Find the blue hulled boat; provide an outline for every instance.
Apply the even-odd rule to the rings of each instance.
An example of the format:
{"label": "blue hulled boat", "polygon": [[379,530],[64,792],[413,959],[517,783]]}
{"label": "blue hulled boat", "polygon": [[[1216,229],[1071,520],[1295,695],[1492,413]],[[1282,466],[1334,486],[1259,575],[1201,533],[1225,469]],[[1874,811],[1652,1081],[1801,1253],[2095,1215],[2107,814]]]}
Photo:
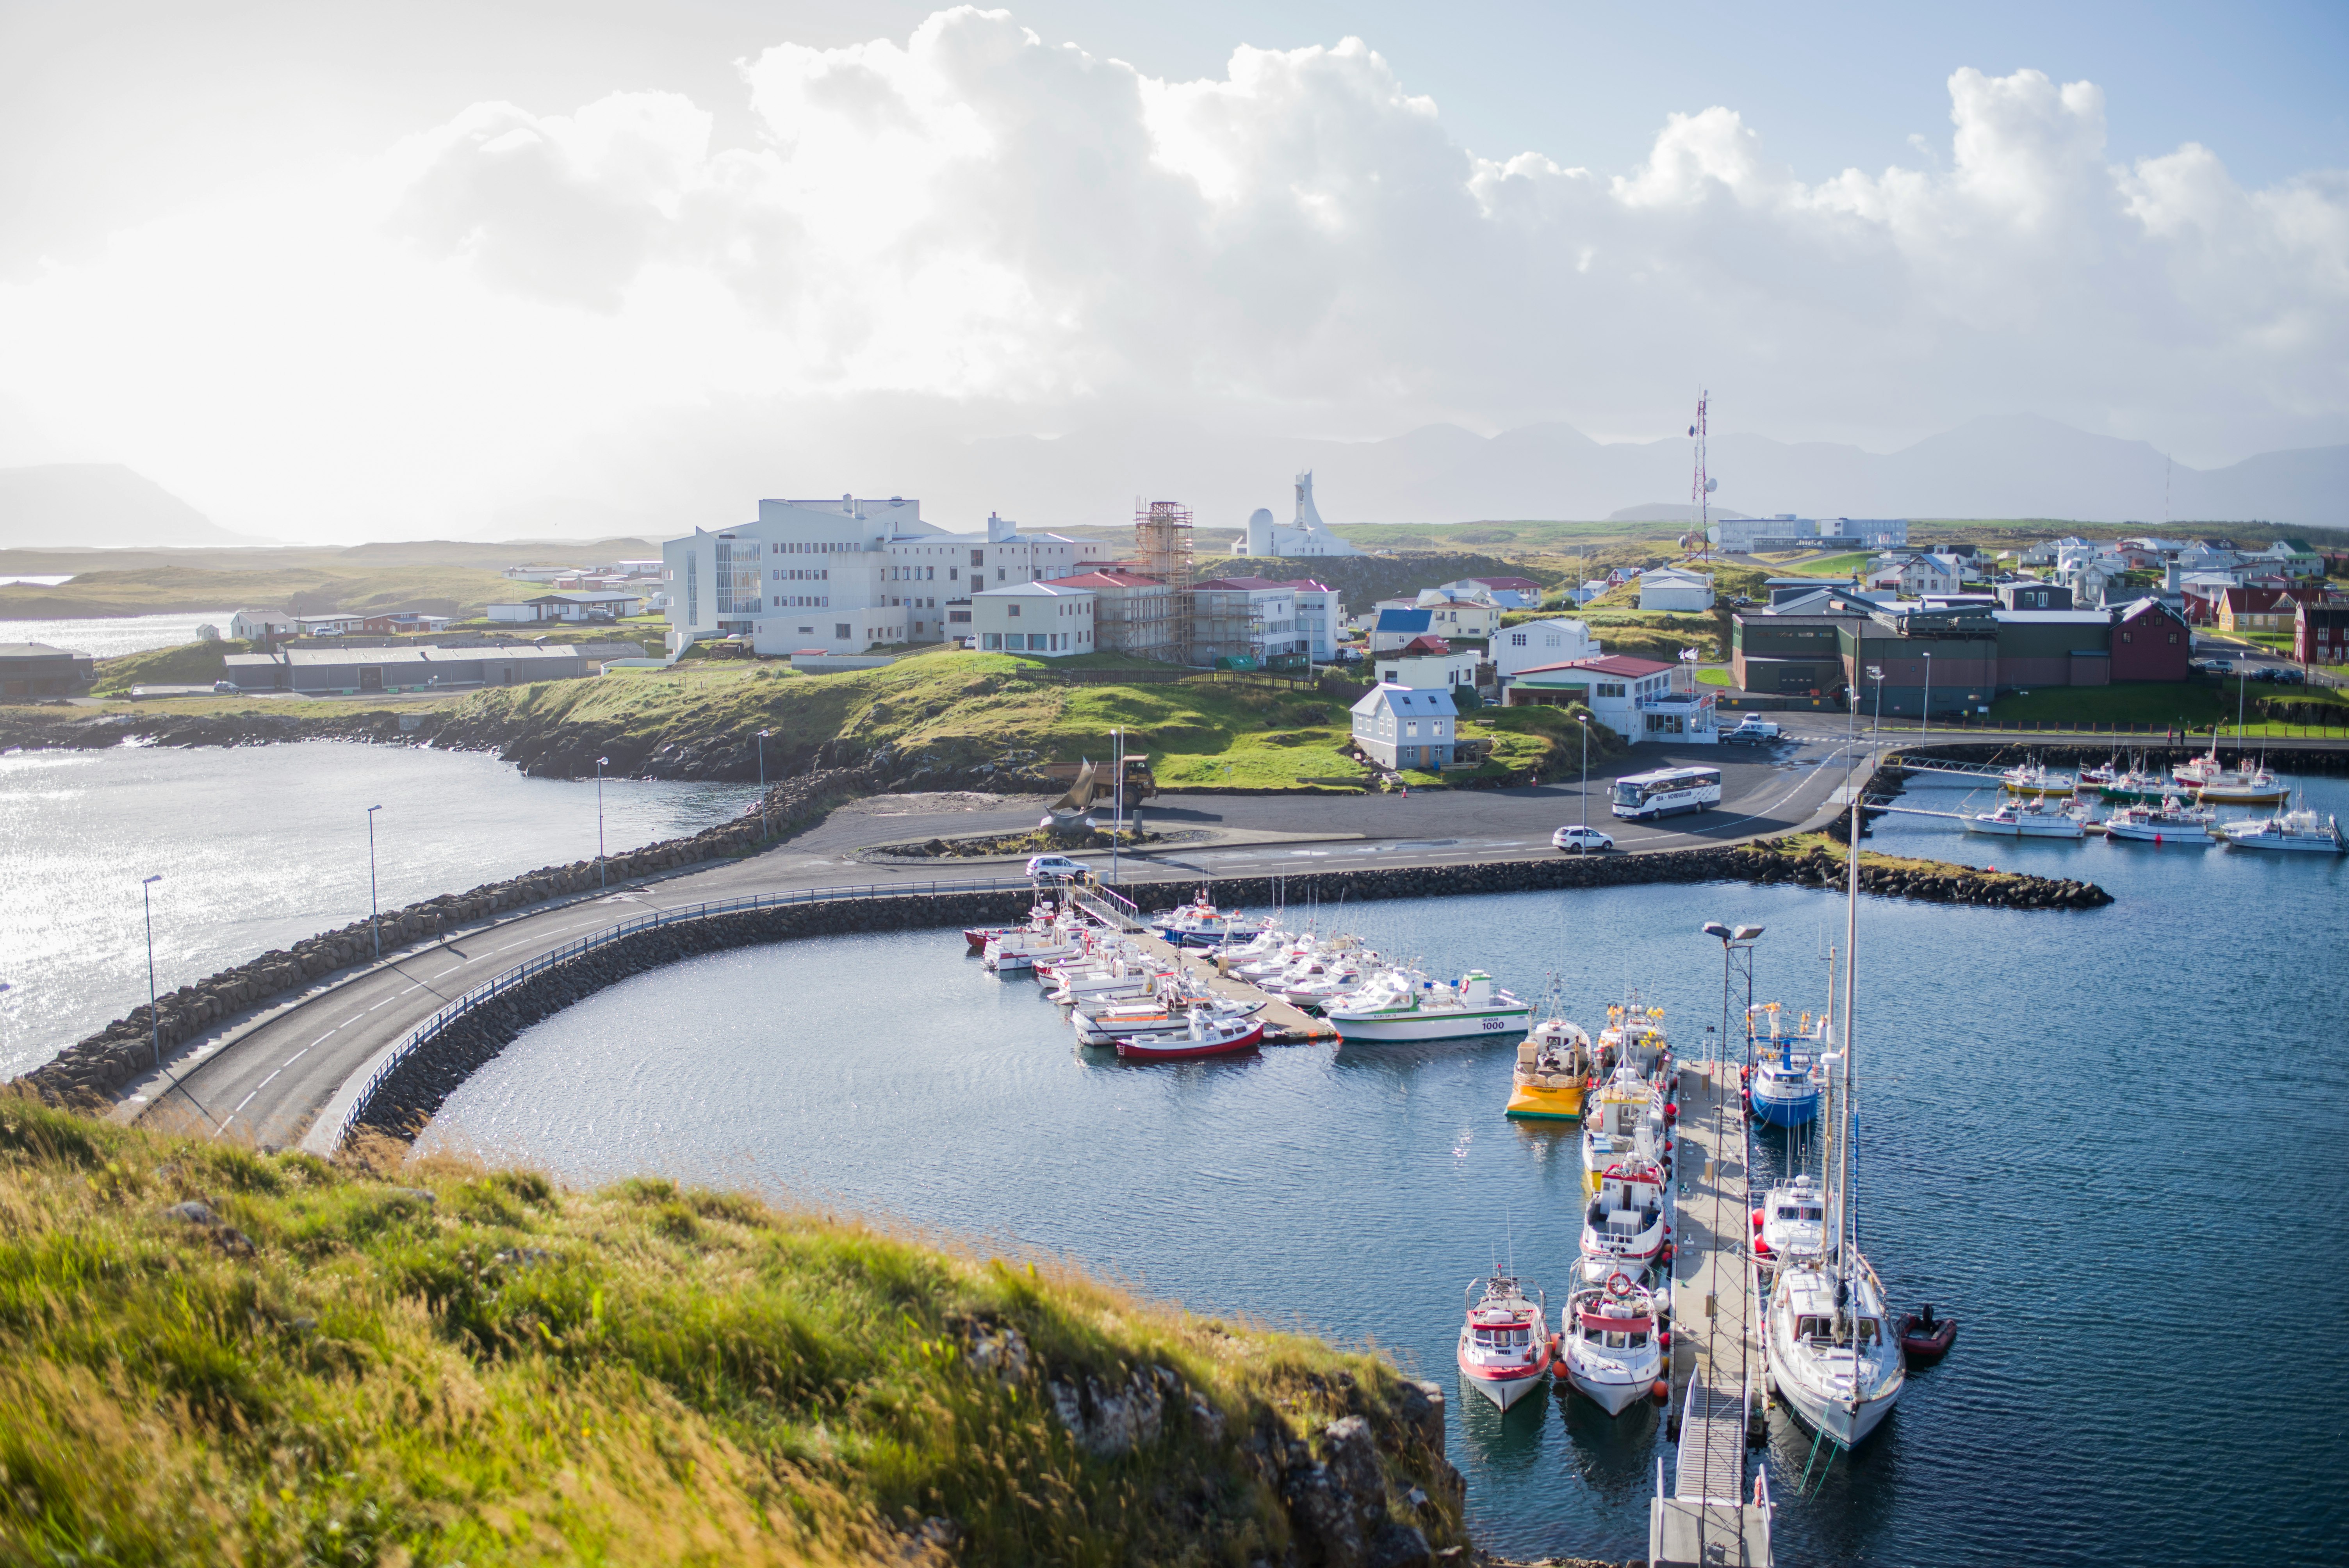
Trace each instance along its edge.
{"label": "blue hulled boat", "polygon": [[1807,1125],[1819,1115],[1824,1080],[1819,1057],[1827,1024],[1823,1016],[1816,1024],[1805,1014],[1800,1030],[1782,1034],[1777,1003],[1753,1008],[1748,1016],[1749,1046],[1746,1098],[1750,1113],[1763,1124],[1790,1129]]}

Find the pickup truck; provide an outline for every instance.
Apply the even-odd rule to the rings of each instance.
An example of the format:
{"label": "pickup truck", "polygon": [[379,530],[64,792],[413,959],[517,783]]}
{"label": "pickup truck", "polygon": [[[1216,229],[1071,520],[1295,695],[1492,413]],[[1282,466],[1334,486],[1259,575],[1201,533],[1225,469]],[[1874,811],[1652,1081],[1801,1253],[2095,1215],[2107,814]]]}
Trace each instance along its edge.
{"label": "pickup truck", "polygon": [[1749,715],[1734,727],[1723,732],[1719,739],[1725,743],[1757,743],[1778,739],[1781,735],[1781,728],[1776,723]]}

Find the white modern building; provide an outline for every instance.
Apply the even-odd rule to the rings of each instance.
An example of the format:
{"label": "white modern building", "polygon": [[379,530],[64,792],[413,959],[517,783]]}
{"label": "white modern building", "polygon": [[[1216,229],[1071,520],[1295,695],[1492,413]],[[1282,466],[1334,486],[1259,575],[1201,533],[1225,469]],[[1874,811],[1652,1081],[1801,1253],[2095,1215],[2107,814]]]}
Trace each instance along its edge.
{"label": "white modern building", "polygon": [[1505,701],[1508,706],[1584,704],[1599,722],[1627,739],[1714,745],[1718,739],[1715,696],[1694,682],[1690,664],[1671,664],[1619,655],[1525,669],[1505,683]]}
{"label": "white modern building", "polygon": [[1261,665],[1272,659],[1303,654],[1307,642],[1298,624],[1298,590],[1289,583],[1255,577],[1216,578],[1194,585],[1189,592],[1191,634],[1186,662],[1197,666],[1212,666],[1224,658],[1253,658]]}
{"label": "white modern building", "polygon": [[990,516],[984,534],[956,534],[921,520],[918,501],[895,497],[884,500],[843,496],[836,500],[761,500],[755,521],[664,542],[662,583],[672,654],[701,637],[745,635],[761,655],[815,650],[854,655],[875,645],[939,642],[968,630],[951,616],[982,589],[1072,574],[1089,557],[1080,542],[1055,534],[1023,535],[1010,521]]}
{"label": "white modern building", "polygon": [[1249,516],[1245,535],[1236,542],[1242,553],[1253,557],[1353,556],[1366,553],[1329,530],[1318,512],[1312,495],[1312,475],[1309,469],[1296,476],[1294,521],[1288,525],[1278,524],[1270,509],[1259,508]]}
{"label": "white modern building", "polygon": [[1368,758],[1388,769],[1437,769],[1452,761],[1456,739],[1456,709],[1448,692],[1381,684],[1356,702],[1350,709],[1352,738]]}
{"label": "white modern building", "polygon": [[1713,607],[1714,593],[1712,578],[1670,567],[1661,567],[1640,574],[1640,607],[1642,611],[1707,612]]}
{"label": "white modern building", "polygon": [[620,618],[638,614],[644,596],[635,593],[605,591],[559,591],[509,602],[489,603],[485,607],[485,617],[491,621],[510,623],[560,622]]}
{"label": "white modern building", "polygon": [[1395,652],[1380,655],[1374,660],[1374,677],[1377,682],[1423,690],[1452,690],[1462,686],[1477,687],[1481,655],[1474,650],[1453,650],[1441,637],[1423,637]]}
{"label": "white modern building", "polygon": [[1599,656],[1603,650],[1599,640],[1592,636],[1587,624],[1579,620],[1555,618],[1508,626],[1492,643],[1492,655],[1498,676],[1505,679],[1526,668]]}
{"label": "white modern building", "polygon": [[1716,520],[1707,530],[1707,538],[1715,548],[1733,554],[1806,550],[1878,550],[1903,547],[1907,542],[1907,519],[1808,519],[1791,514],[1777,514],[1770,517]]}
{"label": "white modern building", "polygon": [[1340,590],[1310,578],[1291,581],[1282,585],[1294,591],[1295,625],[1311,660],[1324,663],[1335,657],[1337,634],[1344,624],[1344,609]]}
{"label": "white modern building", "polygon": [[1044,656],[1066,656],[1099,651],[1095,633],[1097,597],[1096,590],[1067,583],[1030,582],[985,589],[971,595],[972,632],[981,651],[1019,652]]}

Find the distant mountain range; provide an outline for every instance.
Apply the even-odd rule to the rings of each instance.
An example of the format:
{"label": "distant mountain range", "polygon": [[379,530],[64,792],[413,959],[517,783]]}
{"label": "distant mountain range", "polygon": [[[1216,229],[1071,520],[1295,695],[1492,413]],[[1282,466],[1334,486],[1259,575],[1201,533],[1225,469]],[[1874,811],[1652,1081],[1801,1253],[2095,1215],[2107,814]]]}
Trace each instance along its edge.
{"label": "distant mountain range", "polygon": [[0,469],[0,548],[79,546],[234,546],[265,542],[222,529],[185,501],[127,467],[105,464],[74,464]]}
{"label": "distant mountain range", "polygon": [[[1257,505],[1288,517],[1288,476],[1311,468],[1319,511],[1331,522],[1444,522],[1489,520],[1684,521],[1692,460],[1686,439],[1603,444],[1564,424],[1540,424],[1486,438],[1453,425],[1429,426],[1387,440],[1354,443],[1131,427],[1071,432],[1053,439],[1010,438],[912,459],[926,495],[990,494],[1001,513],[1032,525],[1099,521],[1146,486],[1150,499],[1180,499],[1205,525],[1239,527]],[[1975,519],[2044,518],[2085,522],[2259,521],[2349,528],[2349,445],[2262,454],[2216,470],[2171,465],[2149,444],[2092,434],[2036,415],[1983,417],[1889,455],[1831,443],[1785,443],[1753,435],[1717,435],[1710,443],[1709,471],[1720,480],[1714,506],[1728,514]]]}

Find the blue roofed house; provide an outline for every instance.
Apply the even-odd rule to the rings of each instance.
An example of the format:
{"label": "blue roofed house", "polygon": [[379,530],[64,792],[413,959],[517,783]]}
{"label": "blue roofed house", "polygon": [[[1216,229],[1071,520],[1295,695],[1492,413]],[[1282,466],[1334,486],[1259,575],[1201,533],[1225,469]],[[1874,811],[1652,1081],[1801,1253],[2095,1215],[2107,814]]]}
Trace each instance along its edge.
{"label": "blue roofed house", "polygon": [[1456,709],[1449,691],[1417,689],[1382,682],[1351,706],[1351,738],[1371,760],[1390,769],[1434,769],[1453,762],[1456,739]]}
{"label": "blue roofed house", "polygon": [[1398,650],[1417,637],[1428,634],[1433,629],[1433,614],[1429,609],[1388,609],[1379,610],[1371,633],[1369,649],[1372,655]]}

